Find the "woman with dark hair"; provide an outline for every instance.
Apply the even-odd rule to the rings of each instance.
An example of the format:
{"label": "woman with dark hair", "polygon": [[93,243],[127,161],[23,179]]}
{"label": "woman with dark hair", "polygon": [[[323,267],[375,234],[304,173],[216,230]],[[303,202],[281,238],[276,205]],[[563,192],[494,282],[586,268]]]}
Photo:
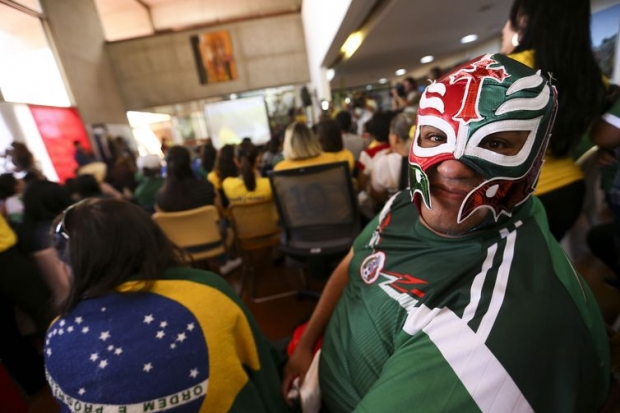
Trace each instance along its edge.
{"label": "woman with dark hair", "polygon": [[183,267],[184,258],[145,211],[130,202],[112,199],[88,199],[66,210],[55,222],[55,247],[59,257],[69,265],[72,275],[70,292],[62,308],[61,316],[49,328],[45,347],[46,373],[54,394],[65,410],[77,411],[82,408],[134,410],[161,407],[170,412],[251,411],[286,412],[287,408],[279,395],[279,377],[274,353],[250,314],[227,283],[213,273]]}
{"label": "woman with dark hair", "polygon": [[229,203],[222,189],[222,183],[226,178],[238,176],[239,171],[236,163],[235,162],[235,145],[224,145],[219,151],[217,155],[214,168],[207,176],[207,180],[212,184],[216,191],[216,204],[220,210],[222,215]]}
{"label": "woman with dark hair", "polygon": [[156,196],[156,209],[168,212],[189,210],[214,203],[215,195],[213,187],[209,182],[195,178],[191,168],[191,157],[189,152],[186,148],[179,146],[174,146],[166,153],[167,175],[164,184]]}
{"label": "woman with dark hair", "polygon": [[316,126],[316,134],[320,144],[324,152],[333,154],[337,162],[344,161],[348,163],[352,172],[355,165],[355,160],[353,154],[348,150],[344,148],[340,125],[334,119],[325,119],[318,122]]}
{"label": "woman with dark hair", "polygon": [[253,202],[263,201],[272,199],[272,193],[270,183],[268,178],[261,177],[258,167],[259,151],[254,145],[250,144],[243,147],[239,146],[236,156],[236,160],[239,166],[240,177],[229,177],[224,180],[222,184],[223,190],[230,204],[230,205]]}
{"label": "woman with dark hair", "polygon": [[201,146],[199,154],[200,154],[200,165],[198,169],[198,174],[201,179],[206,179],[209,173],[213,171],[217,155],[217,151],[213,145],[212,141],[209,139],[205,144]]}
{"label": "woman with dark hair", "polygon": [[585,191],[582,171],[574,162],[571,155],[581,138],[593,121],[601,115],[605,90],[601,72],[592,52],[590,29],[590,0],[567,0],[561,3],[549,0],[514,0],[509,17],[503,30],[502,52],[510,57],[542,72],[551,74],[558,92],[558,112],[536,192],[545,207],[551,231],[558,241],[571,228],[581,212]]}

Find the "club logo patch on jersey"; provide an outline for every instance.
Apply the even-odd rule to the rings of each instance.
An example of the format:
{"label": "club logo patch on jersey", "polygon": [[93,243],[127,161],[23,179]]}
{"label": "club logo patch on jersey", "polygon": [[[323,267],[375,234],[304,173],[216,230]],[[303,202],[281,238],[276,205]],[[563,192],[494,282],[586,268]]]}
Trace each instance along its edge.
{"label": "club logo patch on jersey", "polygon": [[360,274],[363,281],[367,284],[373,284],[378,278],[380,273],[383,268],[385,261],[385,255],[383,252],[379,251],[365,258],[361,265],[360,270]]}

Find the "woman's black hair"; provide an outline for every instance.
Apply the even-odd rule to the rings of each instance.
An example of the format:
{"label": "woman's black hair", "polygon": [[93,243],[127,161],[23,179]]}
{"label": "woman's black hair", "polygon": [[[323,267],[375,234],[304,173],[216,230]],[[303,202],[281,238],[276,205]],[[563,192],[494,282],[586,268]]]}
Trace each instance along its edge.
{"label": "woman's black hair", "polygon": [[194,177],[191,167],[191,156],[189,151],[185,148],[181,146],[173,146],[166,154],[166,161],[167,181],[181,181],[185,179]]}
{"label": "woman's black hair", "polygon": [[256,174],[255,176],[256,163],[259,152],[257,148],[251,143],[243,145],[240,145],[237,149],[236,154],[236,158],[239,164],[239,171],[245,187],[250,192],[256,190]]}
{"label": "woman's black hair", "polygon": [[216,161],[215,169],[217,172],[218,176],[221,181],[229,177],[237,177],[239,173],[238,169],[234,161],[235,155],[235,145],[224,145],[219,151]]}
{"label": "woman's black hair", "polygon": [[201,163],[203,168],[207,173],[211,172],[214,168],[217,155],[217,151],[213,145],[211,141],[209,141],[203,145],[201,149]]}
{"label": "woman's black hair", "polygon": [[77,194],[79,199],[83,199],[91,197],[99,197],[103,196],[99,183],[93,174],[85,174],[77,176],[74,180],[67,181],[66,185],[69,190],[72,194]]}
{"label": "woman's black hair", "polygon": [[316,126],[316,134],[319,141],[324,152],[339,152],[343,150],[343,144],[341,128],[337,121],[330,119],[325,119],[318,122]]}
{"label": "woman's black hair", "polygon": [[46,181],[36,181],[29,184],[26,188],[23,195],[24,211],[24,223],[36,223],[40,222],[51,221],[71,204],[71,198],[68,189],[54,182]]}
{"label": "woman's black hair", "polygon": [[558,110],[549,145],[552,156],[561,157],[568,155],[576,146],[592,122],[601,115],[604,96],[604,88],[601,71],[593,55],[590,30],[590,0],[515,0],[512,6],[509,18],[514,30],[519,33],[519,44],[513,53],[533,49],[536,69],[540,69],[543,74],[551,73],[558,91]]}
{"label": "woman's black hair", "polygon": [[[56,218],[52,228],[58,228],[66,234],[63,242],[55,242],[55,247],[59,257],[64,257],[71,268],[72,280],[68,297],[61,306],[61,313],[66,314],[82,300],[111,293],[122,284],[133,279],[145,281],[142,290],[148,289],[152,284],[166,269],[184,264],[183,256],[146,212],[138,206],[123,200],[90,198],[77,204]],[[60,238],[62,234],[55,234],[55,238]]]}

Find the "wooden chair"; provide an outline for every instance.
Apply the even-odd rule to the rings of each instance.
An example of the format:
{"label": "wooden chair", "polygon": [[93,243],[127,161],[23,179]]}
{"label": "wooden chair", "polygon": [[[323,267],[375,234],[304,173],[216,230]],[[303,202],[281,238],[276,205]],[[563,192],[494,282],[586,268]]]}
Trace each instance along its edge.
{"label": "wooden chair", "polygon": [[214,258],[226,252],[225,246],[218,228],[219,215],[215,206],[209,205],[190,210],[177,212],[156,212],[153,216],[154,220],[173,243],[189,254],[194,261],[199,261]]}
{"label": "wooden chair", "polygon": [[248,274],[250,289],[250,298],[252,302],[260,303],[298,294],[298,290],[293,290],[261,297],[256,296],[255,266],[258,259],[271,259],[271,249],[280,244],[280,236],[281,230],[278,224],[278,215],[272,200],[251,203],[232,205],[228,207],[230,220],[235,236],[236,245],[243,257],[244,273]]}

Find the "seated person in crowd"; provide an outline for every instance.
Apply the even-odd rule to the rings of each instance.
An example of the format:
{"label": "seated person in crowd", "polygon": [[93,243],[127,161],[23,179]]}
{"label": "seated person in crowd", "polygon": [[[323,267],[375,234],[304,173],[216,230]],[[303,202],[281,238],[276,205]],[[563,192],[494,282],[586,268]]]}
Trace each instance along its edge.
{"label": "seated person in crowd", "polygon": [[305,377],[315,343],[325,330],[319,365],[319,379],[323,402],[330,413],[358,411],[483,412],[598,412],[606,398],[610,376],[608,343],[601,313],[587,284],[575,270],[550,232],[541,202],[532,196],[554,118],[556,92],[547,79],[527,67],[502,55],[484,55],[453,70],[452,77],[465,76],[472,81],[450,83],[450,75],[427,87],[421,100],[416,133],[409,158],[410,189],[396,194],[356,240],[351,251],[331,276],[311,319],[285,369],[284,395],[295,376]]}
{"label": "seated person in crowd", "polygon": [[358,177],[360,181],[360,188],[365,188],[372,170],[372,163],[376,157],[389,151],[390,146],[389,142],[390,124],[395,112],[378,112],[365,125],[366,133],[373,138],[367,148],[361,154],[357,166],[359,173]]}
{"label": "seated person in crowd", "polygon": [[278,361],[269,343],[259,330],[257,324],[228,283],[212,273],[184,267],[184,258],[144,210],[129,202],[112,199],[90,199],[72,206],[55,221],[55,247],[60,258],[70,266],[73,279],[69,296],[63,305],[60,317],[49,328],[44,352],[47,379],[64,411],[131,411],[157,409],[173,412],[285,412],[289,410],[279,395]]}
{"label": "seated person in crowd", "polygon": [[351,152],[343,147],[343,141],[340,128],[337,122],[331,119],[322,119],[316,126],[316,135],[322,148],[325,153],[332,153],[338,162],[344,161],[348,163],[352,172],[355,165],[355,158]]}
{"label": "seated person in crowd", "polygon": [[287,127],[284,139],[283,150],[284,160],[283,160],[274,165],[274,171],[297,168],[308,166],[338,162],[338,160],[334,154],[323,152],[320,143],[315,135],[304,123],[294,122]]}
{"label": "seated person in crowd", "polygon": [[197,179],[194,175],[191,169],[191,159],[189,151],[185,148],[180,146],[174,146],[166,153],[167,175],[163,185],[155,197],[156,201],[155,209],[167,212],[183,211],[197,208],[202,206],[214,204],[215,196],[213,185],[209,182]]}
{"label": "seated person in crowd", "polygon": [[207,180],[214,186],[216,199],[215,203],[222,216],[229,203],[222,188],[222,182],[229,177],[237,177],[239,173],[237,165],[235,161],[235,145],[224,145],[217,153],[214,169],[207,175]]}
{"label": "seated person in crowd", "polygon": [[42,181],[31,182],[27,187],[24,193],[24,217],[21,234],[23,238],[23,243],[36,264],[44,280],[54,296],[54,302],[57,306],[65,300],[69,290],[69,278],[65,266],[57,259],[50,235],[50,228],[55,217],[73,203],[68,189],[54,182]]}
{"label": "seated person in crowd", "polygon": [[360,136],[350,133],[352,122],[352,115],[347,110],[342,110],[336,115],[335,120],[338,124],[340,129],[344,148],[349,150],[353,155],[356,162],[358,161],[361,153],[366,147],[364,140]]}
{"label": "seated person in crowd", "polygon": [[379,157],[374,161],[373,171],[371,175],[371,181],[369,187],[369,192],[376,205],[383,205],[389,197],[401,189],[401,176],[408,171],[408,156],[411,145],[410,133],[413,123],[407,114],[402,113],[395,116],[391,123],[389,137],[390,151]]}
{"label": "seated person in crowd", "polygon": [[161,170],[161,160],[159,156],[154,154],[142,156],[137,159],[137,166],[140,173],[141,177],[133,195],[133,200],[148,212],[153,214],[156,195],[164,183],[164,178],[162,178],[160,174]]}
{"label": "seated person in crowd", "polygon": [[271,186],[268,178],[261,177],[258,167],[259,151],[251,142],[249,145],[239,146],[236,152],[236,160],[239,166],[240,177],[228,177],[222,183],[223,190],[228,200],[230,205],[270,200],[272,196]]}

